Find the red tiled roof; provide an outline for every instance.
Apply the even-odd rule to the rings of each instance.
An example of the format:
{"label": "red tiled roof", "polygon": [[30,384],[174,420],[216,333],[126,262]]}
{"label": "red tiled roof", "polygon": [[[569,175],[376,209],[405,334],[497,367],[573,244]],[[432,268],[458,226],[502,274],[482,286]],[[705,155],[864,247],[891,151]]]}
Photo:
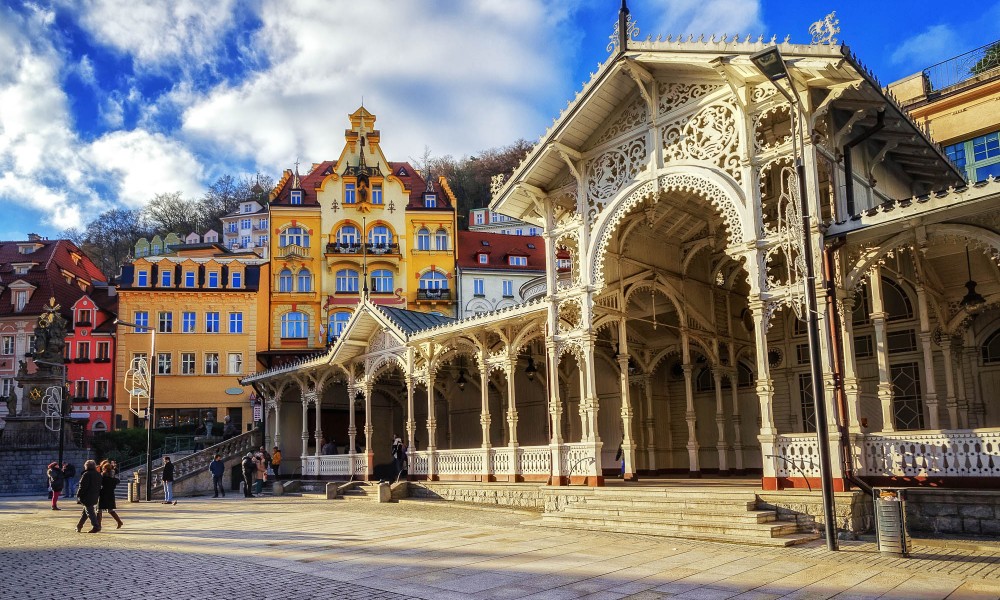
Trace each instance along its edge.
{"label": "red tiled roof", "polygon": [[[69,240],[41,240],[37,241],[0,241],[0,286],[4,287],[0,293],[0,317],[19,315],[37,315],[53,296],[61,306],[63,315],[69,316],[72,305],[81,297],[94,289],[93,281],[107,282],[107,278],[87,256]],[[14,312],[10,284],[20,280],[35,287],[27,304],[21,312]],[[29,263],[38,263],[25,274],[14,273],[13,263]],[[63,270],[88,283],[87,291],[82,290],[75,281],[67,283]],[[30,254],[20,254],[18,245],[34,243],[42,246]],[[81,257],[78,265],[71,257],[74,253]]]}
{"label": "red tiled roof", "polygon": [[[457,265],[462,268],[481,268],[532,271],[545,270],[545,260],[544,239],[539,236],[522,236],[460,230],[458,234]],[[511,266],[507,260],[510,255],[528,257],[527,266]],[[484,252],[488,257],[488,264],[478,263],[478,255]],[[484,240],[489,246],[483,245]]]}
{"label": "red tiled roof", "polygon": [[[306,174],[300,176],[300,184],[303,191],[303,200],[302,205],[309,206],[318,206],[316,188],[336,167],[336,161],[324,161],[319,163]],[[294,176],[284,178],[279,184],[279,190],[271,204],[292,206],[290,202],[290,193],[293,187]]]}

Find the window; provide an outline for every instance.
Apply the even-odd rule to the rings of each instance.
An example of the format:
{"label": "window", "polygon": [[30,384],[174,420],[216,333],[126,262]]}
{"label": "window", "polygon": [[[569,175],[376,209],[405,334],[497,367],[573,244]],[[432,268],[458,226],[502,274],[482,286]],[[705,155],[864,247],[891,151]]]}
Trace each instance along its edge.
{"label": "window", "polygon": [[379,205],[383,204],[383,197],[382,188],[381,184],[373,185],[371,198],[372,204]]}
{"label": "window", "polygon": [[220,327],[220,312],[207,312],[206,315],[206,333],[219,333]]}
{"label": "window", "polygon": [[144,351],[140,353],[133,353],[131,362],[132,368],[137,368],[139,364],[147,364],[147,355]]}
{"label": "window", "polygon": [[172,286],[172,270],[164,270],[160,272],[161,279],[160,283],[161,287],[168,288]]}
{"label": "window", "polygon": [[919,381],[919,372],[917,363],[890,365],[890,376],[893,387],[893,418],[896,430],[916,430],[923,429],[923,404]]}
{"label": "window", "polygon": [[297,312],[289,312],[281,316],[281,337],[288,339],[297,339],[308,338],[308,316],[303,313]]}
{"label": "window", "polygon": [[195,332],[196,328],[196,313],[192,311],[187,311],[182,313],[182,333],[191,333]]}
{"label": "window", "polygon": [[448,289],[448,284],[447,277],[439,271],[431,271],[421,276],[419,283],[419,289],[424,290]]}
{"label": "window", "polygon": [[374,293],[391,293],[393,290],[393,274],[388,270],[375,270],[372,274],[372,288]]}
{"label": "window", "polygon": [[208,288],[218,288],[220,279],[220,273],[216,271],[208,272]]}
{"label": "window", "polygon": [[473,281],[473,292],[475,296],[485,296],[484,285],[484,280],[481,278],[475,278]]}
{"label": "window", "polygon": [[18,275],[23,275],[28,273],[30,269],[30,265],[14,265],[14,273]]}
{"label": "window", "polygon": [[147,287],[149,284],[148,272],[144,270],[140,270],[137,274],[136,285],[139,287]]}
{"label": "window", "polygon": [[219,374],[219,354],[214,352],[205,353],[205,366],[204,373],[207,375],[215,375]]}
{"label": "window", "polygon": [[95,382],[95,399],[108,399],[108,381],[104,380],[100,380]]}
{"label": "window", "polygon": [[267,219],[265,218],[260,218],[258,222],[258,229],[266,229],[268,225],[267,224]]}
{"label": "window", "polygon": [[172,333],[172,312],[160,312],[158,316],[158,331],[161,333]]}
{"label": "window", "polygon": [[888,353],[892,354],[904,352],[912,352],[917,350],[917,342],[915,332],[912,328],[905,330],[888,332],[886,335],[886,344]]}
{"label": "window", "polygon": [[358,281],[359,277],[357,271],[349,269],[345,269],[337,272],[336,277],[336,292],[355,293],[358,291]]}
{"label": "window", "polygon": [[515,235],[522,236],[523,234],[523,230],[522,228],[518,228],[516,229],[515,230]]}
{"label": "window", "polygon": [[0,354],[7,355],[13,355],[14,351],[15,337],[12,335],[4,335],[0,340]]}
{"label": "window", "polygon": [[[33,354],[36,350],[36,335],[27,335],[27,353]],[[64,351],[65,353],[65,346]]]}
{"label": "window", "polygon": [[194,271],[185,271],[185,287],[190,288],[196,288],[196,275]]}
{"label": "window", "polygon": [[338,230],[336,238],[338,244],[346,246],[353,246],[358,244],[360,240],[360,236],[357,228],[352,225],[344,225]]}
{"label": "window", "polygon": [[233,312],[229,314],[229,333],[234,333],[239,334],[243,333],[243,314],[240,312]]}
{"label": "window", "polygon": [[23,311],[25,307],[28,302],[29,295],[27,290],[16,290],[14,293],[15,305],[15,309],[17,313]]}
{"label": "window", "polygon": [[[988,337],[981,347],[982,364],[991,364],[1000,363],[1000,329]],[[4,351],[4,354],[10,354],[10,352]]]}
{"label": "window", "polygon": [[436,208],[437,205],[436,200],[436,194],[426,194],[424,197],[424,208]]}
{"label": "window", "polygon": [[329,320],[329,333],[330,339],[338,337],[342,334],[343,330],[350,318],[351,313],[347,312],[337,312],[330,315]]}
{"label": "window", "polygon": [[242,288],[242,271],[231,271],[231,288]]}
{"label": "window", "polygon": [[75,387],[75,397],[79,399],[87,399],[89,390],[89,382],[85,380],[81,380],[76,382]]}
{"label": "window", "polygon": [[241,236],[240,245],[244,248],[251,248],[252,238],[250,235]]}
{"label": "window", "polygon": [[902,288],[896,283],[886,278],[882,278],[883,298],[883,308],[887,316],[888,322],[912,319],[914,314],[911,303],[908,296]]}
{"label": "window", "polygon": [[423,228],[418,231],[417,236],[417,249],[425,251],[430,249],[430,234],[428,229]]}
{"label": "window", "polygon": [[97,342],[97,360],[106,361],[110,359],[110,342]]}
{"label": "window", "polygon": [[504,297],[511,298],[513,297],[513,280],[502,280],[502,294]]}
{"label": "window", "polygon": [[388,227],[379,225],[372,228],[369,234],[369,242],[375,247],[385,247],[392,242],[392,235]]}
{"label": "window", "polygon": [[809,373],[800,373],[798,377],[801,405],[804,432],[811,433],[816,432],[816,413],[811,374]]}
{"label": "window", "polygon": [[248,203],[246,203],[242,205],[242,212],[244,213],[248,213],[252,212],[252,205]]}
{"label": "window", "polygon": [[90,356],[90,351],[89,353],[90,346],[90,342],[77,342],[77,353],[76,358],[83,360],[89,360]]}
{"label": "window", "polygon": [[476,225],[480,225],[484,224],[484,213],[482,212],[478,212],[474,213],[474,222]]}
{"label": "window", "polygon": [[346,183],[344,191],[344,204],[352,204],[356,203],[356,187],[354,183]]}
{"label": "window", "polygon": [[293,277],[290,269],[285,268],[279,273],[278,290],[280,292],[293,292]]}
{"label": "window", "polygon": [[237,224],[234,222],[230,222],[232,223],[229,223],[227,228],[227,232],[231,234],[236,234],[238,231]]}
{"label": "window", "polygon": [[854,298],[855,300],[852,313],[852,324],[856,326],[869,323],[871,313],[866,285],[863,284],[859,286]]}
{"label": "window", "polygon": [[477,260],[479,264],[488,264],[488,255],[484,253],[480,253],[478,254],[477,255]]}
{"label": "window", "polygon": [[133,321],[136,326],[135,331],[141,333],[148,332],[149,316],[147,311],[137,311],[134,313],[134,317]]}
{"label": "window", "polygon": [[290,197],[290,204],[302,204],[302,191],[298,190],[292,190]]}
{"label": "window", "polygon": [[191,375],[195,374],[195,354],[190,352],[181,353],[181,375]]}
{"label": "window", "polygon": [[248,218],[245,218],[240,220],[240,228],[243,229],[251,229],[252,225],[252,220]]}
{"label": "window", "polygon": [[268,237],[265,235],[260,235],[259,237],[258,235],[258,240],[257,245],[261,247],[263,247],[267,246],[268,241]]}
{"label": "window", "polygon": [[172,355],[169,353],[157,353],[157,375],[171,375],[172,359]]}
{"label": "window", "polygon": [[228,353],[228,374],[241,374],[243,369],[243,357],[242,353]]}
{"label": "window", "polygon": [[874,357],[874,347],[871,335],[859,335],[854,337],[855,357],[858,359]]}
{"label": "window", "polygon": [[444,251],[448,250],[448,235],[445,229],[438,229],[435,235],[435,249],[439,251]]}
{"label": "window", "polygon": [[311,284],[312,280],[311,274],[308,269],[302,268],[297,275],[297,292],[311,292],[312,288]]}
{"label": "window", "polygon": [[972,181],[981,181],[987,179],[991,174],[995,177],[1000,176],[1000,131],[996,131],[968,140],[950,145],[944,148],[947,155],[966,175]]}
{"label": "window", "polygon": [[3,396],[5,398],[9,398],[14,388],[15,379],[11,378],[4,378],[0,380],[0,396]]}
{"label": "window", "polygon": [[537,236],[538,234],[538,228],[534,227],[530,227],[529,230],[529,234],[527,235],[533,236]]}
{"label": "window", "polygon": [[303,247],[309,247],[310,237],[304,228],[298,227],[289,227],[282,232],[279,238],[279,246],[284,247],[290,245],[295,245]]}
{"label": "window", "polygon": [[509,256],[509,265],[514,266],[527,266],[527,257],[523,256]]}
{"label": "window", "polygon": [[796,361],[798,365],[810,364],[811,357],[809,348],[809,344],[799,344],[795,346],[796,356]]}

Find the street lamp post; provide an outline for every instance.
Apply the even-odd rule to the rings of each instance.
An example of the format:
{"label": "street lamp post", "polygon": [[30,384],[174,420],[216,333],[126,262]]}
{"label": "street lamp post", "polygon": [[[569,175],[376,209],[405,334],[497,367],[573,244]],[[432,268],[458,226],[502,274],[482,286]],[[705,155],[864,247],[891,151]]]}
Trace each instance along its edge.
{"label": "street lamp post", "polygon": [[150,336],[149,385],[147,409],[145,416],[147,423],[146,481],[145,486],[145,497],[147,502],[152,501],[152,432],[154,424],[153,418],[155,387],[155,376],[157,367],[155,349],[155,329],[147,325],[143,326],[115,318],[114,322],[115,326],[122,326],[131,328],[137,332],[149,331]]}
{"label": "street lamp post", "polygon": [[[772,46],[750,56],[750,60],[758,71],[767,78],[795,109],[795,131],[792,136],[793,151],[799,188],[803,232],[802,249],[805,266],[805,312],[811,363],[811,379],[816,421],[817,437],[827,548],[832,551],[838,550],[836,532],[835,509],[829,441],[828,420],[822,376],[822,364],[819,340],[818,315],[811,235],[812,227],[803,160],[804,142],[802,126],[805,114],[798,93],[790,79],[789,72],[777,46]],[[778,83],[781,79],[788,79],[791,94]]]}
{"label": "street lamp post", "polygon": [[65,363],[55,363],[47,361],[37,360],[32,361],[37,365],[42,365],[60,368],[62,373],[62,384],[61,388],[59,409],[60,421],[59,425],[58,458],[58,463],[61,469],[63,464],[64,452],[64,427],[66,416],[66,397],[67,375],[67,367]]}

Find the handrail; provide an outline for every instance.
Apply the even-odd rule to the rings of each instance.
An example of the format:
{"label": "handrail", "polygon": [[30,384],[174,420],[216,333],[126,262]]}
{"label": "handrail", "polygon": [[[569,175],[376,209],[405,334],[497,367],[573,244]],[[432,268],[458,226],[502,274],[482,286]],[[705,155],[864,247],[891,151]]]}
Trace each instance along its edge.
{"label": "handrail", "polygon": [[784,461],[788,465],[790,465],[802,475],[807,485],[808,490],[811,492],[812,490],[811,485],[808,478],[805,473],[800,466],[796,465],[794,462],[783,456],[770,454],[772,455],[765,455],[765,457],[770,458],[777,458]]}

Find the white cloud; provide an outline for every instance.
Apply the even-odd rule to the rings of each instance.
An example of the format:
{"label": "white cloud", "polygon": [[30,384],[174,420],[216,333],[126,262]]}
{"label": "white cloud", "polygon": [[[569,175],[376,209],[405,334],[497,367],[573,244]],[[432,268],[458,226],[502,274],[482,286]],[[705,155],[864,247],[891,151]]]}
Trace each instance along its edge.
{"label": "white cloud", "polygon": [[449,4],[448,10],[429,10],[426,4],[383,0],[338,4],[338,10],[328,10],[328,3],[316,0],[286,4],[263,4],[260,17],[264,25],[254,38],[254,47],[270,66],[237,85],[222,85],[197,97],[183,115],[184,133],[235,156],[252,158],[264,169],[287,167],[297,156],[308,162],[337,157],[341,148],[348,115],[363,102],[378,118],[384,150],[389,160],[405,160],[429,145],[435,155],[454,154],[509,143],[519,136],[536,136],[552,116],[538,111],[540,101],[571,98],[566,55],[573,50],[565,46],[563,35],[575,2],[557,4],[540,0],[480,1]]}
{"label": "white cloud", "polygon": [[179,142],[159,133],[152,133],[142,130],[111,132],[94,141],[86,150],[89,161],[110,174],[109,180],[117,187],[119,203],[134,207],[144,206],[155,193],[180,191],[187,197],[197,197],[205,190],[200,181],[203,174],[197,158]]}
{"label": "white cloud", "polygon": [[922,68],[957,54],[956,49],[963,48],[964,44],[959,35],[948,25],[941,24],[930,27],[921,33],[911,37],[902,42],[891,55],[890,60],[892,64],[903,65],[913,68]]}
{"label": "white cloud", "polygon": [[100,42],[132,57],[139,66],[156,66],[166,61],[181,59],[206,59],[216,47],[221,37],[233,23],[232,16],[235,0],[214,0],[207,2],[196,0],[158,0],[154,2],[136,2],[132,0],[85,0],[81,2],[72,2],[68,5],[77,12],[80,24]]}
{"label": "white cloud", "polygon": [[674,36],[693,34],[695,38],[704,33],[707,40],[712,35],[727,34],[731,36],[736,34],[755,35],[766,34],[760,19],[761,7],[761,0],[647,0],[637,7],[641,10],[632,9],[633,15],[637,12],[647,15],[660,15],[660,20],[653,24],[653,29],[643,29],[640,37],[644,39],[648,34],[654,37],[661,34]]}

